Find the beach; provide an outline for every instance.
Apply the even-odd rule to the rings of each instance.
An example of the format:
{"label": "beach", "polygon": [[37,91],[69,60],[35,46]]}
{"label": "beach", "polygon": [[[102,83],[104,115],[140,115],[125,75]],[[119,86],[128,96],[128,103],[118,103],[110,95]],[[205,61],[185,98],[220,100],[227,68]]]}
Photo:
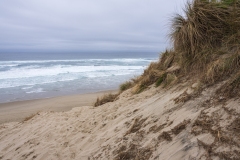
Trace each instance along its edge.
{"label": "beach", "polygon": [[140,58],[139,55],[129,54],[130,57],[119,57],[112,55],[106,53],[97,58],[86,53],[87,54],[75,54],[64,60],[65,56],[56,55],[52,57],[46,57],[40,58],[36,55],[32,54],[23,54],[25,59],[15,58],[9,54],[6,60],[0,60],[0,123],[11,122],[15,121],[19,122],[32,115],[38,112],[49,111],[68,111],[75,107],[88,106],[92,106],[97,98],[103,94],[117,90],[121,84],[135,76],[140,75],[149,63],[156,58],[153,56],[142,55]]}
{"label": "beach", "polygon": [[111,90],[109,91],[105,91],[93,93],[81,94],[62,96],[57,97],[40,99],[30,100],[20,101],[5,103],[0,103],[0,124],[10,122],[18,122],[22,121],[27,117],[31,116],[39,112],[48,111],[57,111],[55,112],[64,111],[68,111],[75,107],[88,106],[93,106],[94,103],[97,98],[103,96],[104,94],[113,93],[117,92],[118,91]]}

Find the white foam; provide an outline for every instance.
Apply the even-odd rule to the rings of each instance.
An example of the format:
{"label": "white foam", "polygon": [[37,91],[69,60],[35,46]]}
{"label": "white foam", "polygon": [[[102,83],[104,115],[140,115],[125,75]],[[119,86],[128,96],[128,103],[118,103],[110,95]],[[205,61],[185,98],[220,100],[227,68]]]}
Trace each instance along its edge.
{"label": "white foam", "polygon": [[38,88],[36,89],[35,89],[31,91],[26,92],[27,94],[34,93],[38,93],[45,92],[45,90],[44,92],[42,88]]}
{"label": "white foam", "polygon": [[110,61],[111,63],[111,61],[118,62],[133,62],[137,61],[135,62],[141,61],[150,62],[156,59],[146,58],[122,58],[116,59],[116,58],[114,59],[84,59],[68,60],[37,60],[21,61],[0,61],[0,65],[17,64],[21,64],[32,63],[30,64],[37,63],[41,63],[58,62],[80,62],[97,61],[106,62]]}
{"label": "white foam", "polygon": [[28,86],[30,87],[24,87],[21,89],[26,90],[33,88],[33,86]]}
{"label": "white foam", "polygon": [[[152,60],[148,59],[85,59],[81,60],[61,60],[27,61],[0,61],[0,65],[13,67],[6,71],[0,71],[0,88],[7,88],[23,86],[30,85],[28,86],[33,86],[37,84],[45,84],[58,82],[71,81],[83,78],[89,78],[87,79],[102,77],[111,77],[125,75],[140,75],[145,68],[144,64],[146,65]],[[29,87],[23,87],[22,90],[27,90],[32,89]],[[85,66],[80,66],[83,62]],[[62,62],[70,62],[68,63],[60,63]],[[59,62],[57,63],[50,63],[52,62]],[[77,63],[70,63],[72,62],[77,62]],[[93,66],[97,64],[99,66]],[[80,65],[78,65],[78,61]]]}
{"label": "white foam", "polygon": [[131,70],[136,70],[143,69],[143,66],[69,66],[60,65],[56,66],[42,68],[30,67],[31,66],[19,68],[14,68],[10,70],[3,72],[0,75],[0,80],[9,79],[16,79],[23,78],[36,77],[49,76],[53,76],[61,74],[80,73],[93,72],[97,72],[106,71],[104,72],[111,71],[116,71],[123,70],[127,72]]}
{"label": "white foam", "polygon": [[0,83],[0,89],[3,88],[10,88],[23,86],[28,85],[31,87],[24,87],[22,88],[23,90],[27,90],[33,87],[34,85],[39,84],[39,85],[44,84],[49,84],[59,82],[70,81],[78,79],[76,78],[78,77],[73,78],[69,77],[53,77],[45,78],[47,77],[44,77],[40,78],[28,78],[20,79],[13,81],[10,80],[12,79],[5,81],[5,80]]}
{"label": "white foam", "polygon": [[19,65],[17,64],[4,64],[0,65],[0,67],[14,67]]}

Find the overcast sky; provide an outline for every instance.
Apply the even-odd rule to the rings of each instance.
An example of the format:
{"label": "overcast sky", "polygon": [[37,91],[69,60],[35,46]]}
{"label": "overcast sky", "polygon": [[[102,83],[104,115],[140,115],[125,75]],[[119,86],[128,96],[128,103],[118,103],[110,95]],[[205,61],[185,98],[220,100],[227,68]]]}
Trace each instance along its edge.
{"label": "overcast sky", "polygon": [[185,2],[188,0],[0,0],[0,52],[23,52],[34,51],[38,52],[45,51],[95,51],[156,51],[158,52],[164,50],[167,46],[167,35],[169,31],[170,24],[170,20],[175,13],[181,13]]}

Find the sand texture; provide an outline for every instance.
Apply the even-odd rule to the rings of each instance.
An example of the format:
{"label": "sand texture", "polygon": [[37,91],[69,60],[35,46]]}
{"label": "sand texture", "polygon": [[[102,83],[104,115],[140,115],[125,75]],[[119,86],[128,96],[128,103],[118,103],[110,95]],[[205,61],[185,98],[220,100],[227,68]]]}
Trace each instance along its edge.
{"label": "sand texture", "polygon": [[5,160],[9,159],[28,160],[65,160],[69,159],[84,160],[93,160],[97,159],[106,160],[123,160],[132,159],[145,160],[149,159],[154,160],[177,160],[214,159],[218,160],[227,158],[240,159],[240,129],[239,122],[240,108],[238,99],[230,100],[222,102],[222,98],[216,96],[215,91],[223,84],[218,84],[206,89],[199,94],[195,94],[195,88],[196,84],[185,83],[171,88],[158,88],[152,87],[142,93],[133,95],[130,89],[121,94],[118,100],[95,108],[90,106],[76,107],[69,111],[65,112],[40,112],[27,121],[6,123],[0,125],[0,159]]}

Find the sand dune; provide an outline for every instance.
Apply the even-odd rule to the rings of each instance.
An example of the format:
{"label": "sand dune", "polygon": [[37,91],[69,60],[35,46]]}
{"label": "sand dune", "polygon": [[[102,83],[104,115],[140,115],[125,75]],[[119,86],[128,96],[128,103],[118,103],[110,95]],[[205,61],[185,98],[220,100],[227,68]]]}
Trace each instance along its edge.
{"label": "sand dune", "polygon": [[7,123],[0,125],[0,159],[34,159],[38,160],[53,159],[79,159],[83,160],[94,159],[152,159],[158,160],[201,159],[206,159],[210,157],[216,157],[213,159],[223,159],[225,155],[231,156],[236,159],[239,158],[240,144],[239,134],[233,126],[237,125],[236,121],[240,112],[238,100],[232,100],[225,103],[218,103],[218,99],[214,98],[216,89],[221,85],[216,85],[203,91],[201,95],[195,96],[194,88],[196,84],[186,84],[167,89],[152,87],[140,94],[132,95],[131,90],[126,91],[120,95],[118,100],[96,108],[90,106],[76,107],[70,111],[64,112],[41,112],[28,121]]}

